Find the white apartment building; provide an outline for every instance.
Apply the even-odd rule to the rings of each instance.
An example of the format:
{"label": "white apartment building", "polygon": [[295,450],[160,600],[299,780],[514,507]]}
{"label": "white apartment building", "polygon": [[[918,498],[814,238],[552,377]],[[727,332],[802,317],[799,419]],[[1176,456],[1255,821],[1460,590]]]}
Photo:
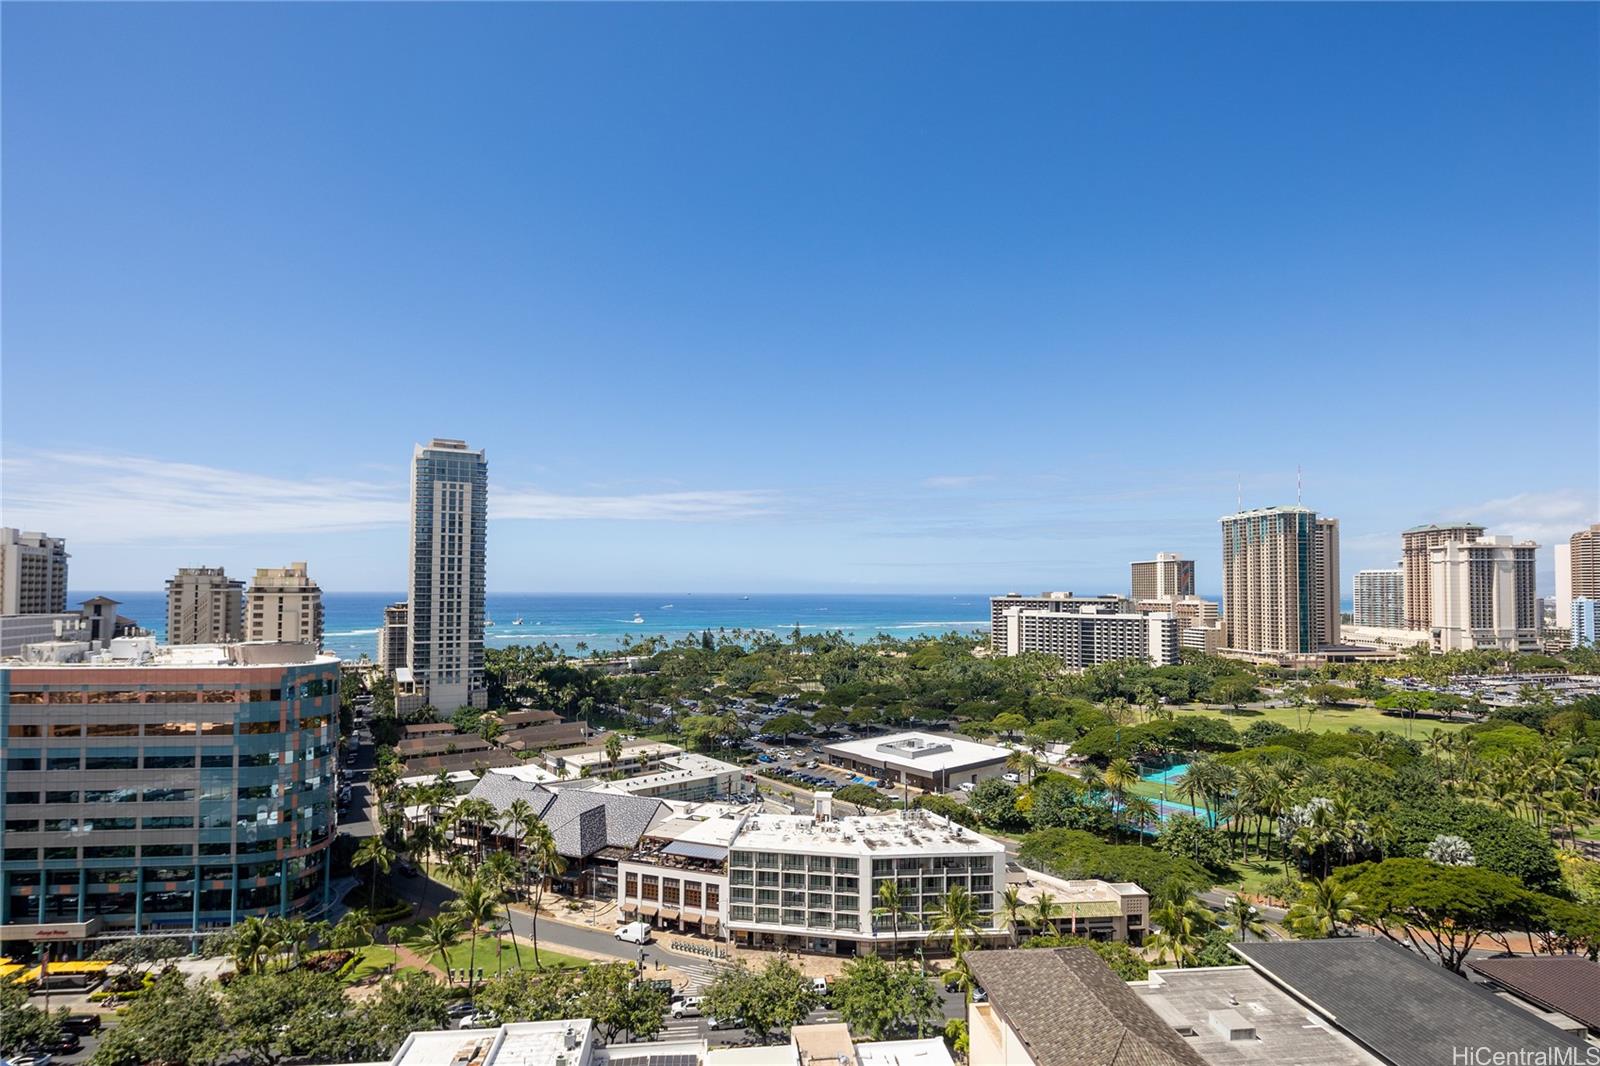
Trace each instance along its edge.
{"label": "white apartment building", "polygon": [[68,557],[64,540],[40,533],[5,527],[0,529],[0,615],[35,614],[58,614],[66,611]]}
{"label": "white apartment building", "polygon": [[1432,607],[1432,644],[1435,651],[1494,649],[1530,652],[1540,651],[1539,619],[1536,606],[1535,561],[1537,545],[1531,542],[1515,543],[1507,536],[1480,536],[1474,541],[1448,541],[1429,548]]}
{"label": "white apartment building", "polygon": [[[978,942],[992,942],[1005,935],[994,912],[1005,874],[1004,845],[922,809],[914,809],[835,819],[831,811],[831,794],[818,793],[814,815],[755,814],[747,819],[732,841],[728,862],[729,894],[727,929],[736,944],[843,955],[892,952],[897,941],[902,950],[945,941],[932,931],[931,917],[947,892],[958,886],[970,892],[983,924],[976,934]],[[897,883],[907,912],[896,920],[874,913],[878,890],[886,883]]]}
{"label": "white apartment building", "polygon": [[1133,601],[1119,595],[1078,596],[1069,591],[1041,592],[1036,596],[1025,596],[1014,592],[991,598],[991,646],[995,651],[1003,653],[1004,647],[1002,622],[1006,612],[1014,608],[1032,610],[1074,613],[1089,609],[1096,609],[1106,613],[1119,613],[1131,610]]}
{"label": "white apartment building", "polygon": [[1558,543],[1553,546],[1555,587],[1554,604],[1554,613],[1557,626],[1564,625],[1570,617],[1572,601],[1574,597],[1571,543]]}
{"label": "white apartment building", "polygon": [[1571,647],[1593,647],[1600,643],[1600,623],[1597,623],[1597,608],[1600,608],[1600,600],[1585,596],[1573,598],[1569,611]]}
{"label": "white apartment building", "polygon": [[246,595],[245,626],[248,640],[303,643],[321,648],[324,625],[324,615],[320,587],[309,578],[306,562],[301,561],[279,568],[258,568]]}
{"label": "white apartment building", "polygon": [[1361,570],[1354,575],[1352,623],[1357,626],[1396,629],[1403,628],[1405,623],[1404,595],[1405,589],[1404,572],[1402,568]]}
{"label": "white apartment building", "polygon": [[1156,665],[1170,665],[1179,662],[1179,624],[1172,613],[1100,613],[1093,607],[1077,613],[1009,607],[1001,614],[995,634],[998,650],[1008,656],[1039,652],[1060,658],[1067,667],[1078,669],[1118,660],[1142,659]]}
{"label": "white apartment building", "polygon": [[415,445],[412,469],[408,607],[407,696],[409,705],[431,704],[442,717],[450,717],[460,706],[487,707],[483,668],[487,504],[487,464],[483,450],[471,451],[464,441],[436,438],[428,446]]}
{"label": "white apartment building", "polygon": [[185,567],[166,583],[167,601],[167,622],[166,643],[172,645],[233,643],[245,640],[244,613],[244,581],[228,579],[223,567]]}

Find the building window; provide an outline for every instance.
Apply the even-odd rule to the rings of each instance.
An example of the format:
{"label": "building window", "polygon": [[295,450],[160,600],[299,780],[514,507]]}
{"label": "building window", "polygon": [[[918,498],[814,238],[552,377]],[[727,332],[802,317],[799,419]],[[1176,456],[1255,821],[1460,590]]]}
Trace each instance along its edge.
{"label": "building window", "polygon": [[639,889],[638,886],[638,874],[634,872],[628,872],[625,876],[625,897],[630,898],[637,898]]}

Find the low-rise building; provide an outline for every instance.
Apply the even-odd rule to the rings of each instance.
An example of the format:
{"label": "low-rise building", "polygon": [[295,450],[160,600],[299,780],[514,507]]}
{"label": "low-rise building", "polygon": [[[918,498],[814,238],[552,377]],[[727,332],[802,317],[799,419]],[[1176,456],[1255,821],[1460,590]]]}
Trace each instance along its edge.
{"label": "low-rise building", "polygon": [[1022,902],[1035,908],[1043,896],[1054,906],[1049,924],[1055,932],[1099,940],[1124,941],[1140,944],[1149,931],[1150,896],[1142,887],[1132,882],[1111,883],[1096,879],[1069,880],[1011,863],[1007,865],[1006,885],[1017,889]]}
{"label": "low-rise building", "polygon": [[[933,928],[933,914],[946,894],[958,886],[970,893],[982,925],[974,934],[980,943],[1006,936],[995,918],[995,900],[1004,876],[1004,845],[921,808],[842,818],[831,817],[831,794],[818,793],[813,815],[754,815],[746,819],[730,847],[728,928],[736,944],[842,955],[885,953],[941,941]],[[906,911],[897,917],[877,911],[877,892],[885,884],[896,883]]]}
{"label": "low-rise building", "polygon": [[977,742],[958,736],[917,732],[904,733],[826,744],[823,750],[828,761],[837,766],[869,774],[886,783],[904,782],[923,791],[945,791],[966,783],[974,784],[1004,774],[1007,760],[1014,754],[1010,749]]}
{"label": "low-rise building", "polygon": [[728,885],[727,860],[732,843],[748,817],[757,809],[754,805],[672,803],[670,813],[649,827],[632,853],[618,864],[618,911],[623,920],[646,920],[657,928],[721,937],[727,920]]}

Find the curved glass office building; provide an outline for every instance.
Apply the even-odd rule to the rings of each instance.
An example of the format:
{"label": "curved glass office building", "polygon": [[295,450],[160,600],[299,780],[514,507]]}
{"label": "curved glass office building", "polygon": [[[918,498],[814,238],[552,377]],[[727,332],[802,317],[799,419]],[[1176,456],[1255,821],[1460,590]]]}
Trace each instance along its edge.
{"label": "curved glass office building", "polygon": [[252,916],[320,913],[330,903],[329,849],[336,832],[333,796],[338,722],[339,660],[304,644],[258,643],[156,647],[150,638],[126,638],[79,661],[0,663],[0,732],[5,742],[0,767],[0,820],[4,827],[0,882],[0,943],[23,948],[31,941],[81,942],[137,933],[200,934]]}

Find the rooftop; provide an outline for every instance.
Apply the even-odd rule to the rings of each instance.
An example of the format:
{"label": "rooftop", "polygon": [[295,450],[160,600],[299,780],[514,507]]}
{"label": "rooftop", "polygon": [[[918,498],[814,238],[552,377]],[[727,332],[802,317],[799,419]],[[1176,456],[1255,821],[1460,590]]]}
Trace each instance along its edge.
{"label": "rooftop", "polygon": [[92,651],[81,661],[28,662],[26,669],[143,668],[227,668],[313,664],[335,664],[340,661],[337,656],[320,652],[310,643],[259,641],[216,644],[159,645],[152,636],[115,637],[103,651]]}
{"label": "rooftop", "polygon": [[991,1009],[997,1013],[1025,1047],[1035,1066],[1205,1066],[1205,1060],[1091,949],[1083,947],[973,951],[965,958]]}
{"label": "rooftop", "polygon": [[1133,883],[1111,883],[1100,880],[1069,880],[1018,866],[1024,876],[1022,881],[1014,881],[1008,870],[1008,884],[1015,884],[1024,903],[1035,903],[1041,894],[1048,893],[1059,908],[1061,918],[1080,917],[1117,916],[1122,914],[1127,900],[1141,898],[1147,902],[1150,895],[1140,886]]}
{"label": "rooftop", "polygon": [[1004,852],[1000,843],[923,809],[818,820],[811,815],[786,815],[756,814],[749,817],[732,845],[737,850],[812,851],[826,853],[865,851],[882,855],[965,852],[976,854]]}
{"label": "rooftop", "polygon": [[1377,1066],[1377,1060],[1271,982],[1247,966],[1152,971],[1147,983],[1131,985],[1138,995],[1202,1057],[1213,1066],[1294,1063],[1304,1066]]}
{"label": "rooftop", "polygon": [[860,760],[877,762],[928,773],[1008,759],[1012,753],[1006,748],[976,742],[957,736],[916,732],[905,732],[887,736],[861,739],[826,745],[824,750]]}
{"label": "rooftop", "polygon": [[1338,938],[1319,940],[1235,943],[1232,949],[1267,978],[1315,1010],[1356,1042],[1392,1066],[1431,1066],[1451,1062],[1457,1048],[1479,1048],[1513,1058],[1517,1052],[1546,1053],[1548,1062],[1586,1044],[1503,1000],[1484,987],[1467,982],[1413,952],[1384,940],[1364,938]]}
{"label": "rooftop", "polygon": [[1600,965],[1580,955],[1482,959],[1468,964],[1471,969],[1520,998],[1549,1011],[1559,1012],[1592,1030],[1600,1030]]}

